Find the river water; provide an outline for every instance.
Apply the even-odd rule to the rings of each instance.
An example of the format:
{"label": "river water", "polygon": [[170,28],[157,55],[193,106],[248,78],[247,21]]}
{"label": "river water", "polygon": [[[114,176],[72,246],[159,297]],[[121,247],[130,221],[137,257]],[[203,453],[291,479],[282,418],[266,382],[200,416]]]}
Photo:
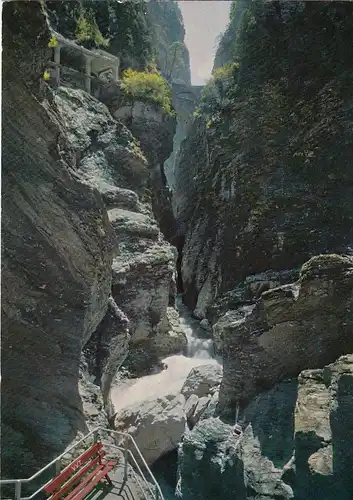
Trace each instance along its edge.
{"label": "river water", "polygon": [[[208,364],[217,364],[221,362],[213,357],[213,343],[211,339],[206,339],[198,320],[192,318],[190,311],[184,306],[179,297],[177,306],[180,316],[180,323],[186,335],[188,343],[186,355],[181,354],[168,357],[163,360],[167,366],[165,370],[136,379],[127,379],[112,388],[111,397],[116,412],[132,405],[142,403],[143,401],[169,395],[178,395],[191,369],[197,366]],[[176,484],[177,455],[176,451],[158,460],[151,468],[160,485],[166,500],[175,500],[174,492]]]}
{"label": "river water", "polygon": [[206,364],[216,364],[220,361],[213,358],[213,344],[211,339],[200,338],[206,334],[199,325],[200,322],[191,317],[191,314],[185,306],[179,300],[177,305],[180,316],[180,322],[188,341],[187,355],[180,354],[171,356],[164,359],[163,362],[167,365],[167,369],[154,374],[144,376],[137,379],[128,379],[113,387],[111,392],[112,402],[117,412],[128,406],[140,403],[146,400],[155,399],[159,397],[180,393],[182,387],[190,371],[194,367]]}

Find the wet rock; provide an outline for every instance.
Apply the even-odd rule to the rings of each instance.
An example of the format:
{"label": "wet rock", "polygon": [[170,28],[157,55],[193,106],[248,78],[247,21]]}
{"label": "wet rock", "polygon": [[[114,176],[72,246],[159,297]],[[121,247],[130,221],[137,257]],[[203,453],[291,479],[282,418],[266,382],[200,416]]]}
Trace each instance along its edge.
{"label": "wet rock", "polygon": [[177,488],[181,497],[187,499],[203,500],[206,498],[210,500],[222,499],[229,500],[234,499],[234,494],[239,480],[235,472],[238,462],[234,452],[237,445],[237,439],[233,434],[230,426],[215,418],[210,418],[199,423],[192,431],[185,434],[183,440],[182,445],[179,449],[179,480]]}
{"label": "wet rock", "polygon": [[190,418],[190,422],[192,426],[196,425],[197,423],[201,418],[205,412],[210,402],[211,398],[210,396],[204,396],[200,398],[194,411]]}
{"label": "wet rock", "polygon": [[124,189],[106,184],[105,186],[102,182],[101,188],[101,192],[103,200],[107,208],[111,208],[120,207],[124,209],[138,211],[139,207],[139,202],[138,195],[133,191],[126,189]]}
{"label": "wet rock", "polygon": [[248,276],[233,289],[217,298],[207,309],[207,316],[213,326],[229,311],[235,310],[241,306],[254,304],[259,299],[263,292],[283,285],[292,283],[298,280],[300,272],[300,268],[295,269],[276,271],[268,271]]}
{"label": "wet rock", "polygon": [[[60,87],[53,96],[52,105],[58,114],[58,119],[68,131],[68,137],[78,173],[85,182],[99,190],[110,206],[109,199],[114,200],[113,207],[117,204],[118,198],[120,198],[119,207],[134,208],[133,196],[120,189],[133,190],[138,196],[144,194],[148,177],[147,161],[131,133],[124,125],[113,118],[106,106],[93,97],[80,90]],[[117,194],[116,188],[120,190],[120,195]]]}
{"label": "wet rock", "polygon": [[[115,420],[115,427],[117,430],[130,433],[134,438],[138,446],[148,465],[152,464],[161,457],[167,453],[176,449],[185,431],[186,422],[186,418],[184,410],[185,402],[185,397],[180,395],[172,398],[165,397],[150,401],[146,401],[138,405],[129,407],[118,413]],[[140,462],[139,457],[135,458]]]}
{"label": "wet rock", "polygon": [[240,307],[236,310],[230,310],[225,313],[217,322],[212,328],[213,332],[213,338],[215,351],[218,355],[223,353],[223,345],[224,335],[226,331],[236,327],[239,323],[242,320],[250,313],[251,313],[255,306],[251,306],[246,306]]}
{"label": "wet rock", "polygon": [[171,354],[180,352],[186,345],[185,335],[180,328],[172,324],[174,320],[170,320],[172,313],[168,308],[170,288],[174,277],[176,256],[172,247],[162,240],[157,242],[136,237],[121,233],[119,246],[121,254],[113,260],[113,283],[112,292],[114,297],[130,320],[131,345],[132,349],[127,362],[129,369],[133,372],[139,373],[149,368],[160,358]]}
{"label": "wet rock", "polygon": [[216,411],[219,399],[219,386],[217,386],[210,390],[210,395],[211,395],[209,403],[205,409],[200,417],[202,419],[204,419],[212,417],[216,415]]}
{"label": "wet rock", "polygon": [[129,330],[129,320],[117,305],[111,296],[108,300],[108,308],[105,316],[92,336],[84,349],[84,353],[89,362],[89,366],[87,366],[87,373],[93,374],[93,382],[100,386],[104,402],[108,415],[112,415],[112,409],[110,399],[110,392],[111,386],[117,372],[125,360],[128,353],[129,341],[130,337]]}
{"label": "wet rock", "polygon": [[185,397],[189,397],[190,395],[195,394],[201,398],[209,393],[210,389],[220,384],[222,377],[223,371],[221,366],[217,364],[210,364],[193,368],[189,374],[184,384],[181,392]]}
{"label": "wet rock", "polygon": [[186,416],[187,419],[189,420],[192,415],[193,415],[195,410],[197,406],[199,401],[199,397],[195,394],[191,394],[187,400],[185,405],[184,409]]}
{"label": "wet rock", "polygon": [[176,234],[176,224],[172,210],[171,197],[163,167],[164,162],[169,156],[173,148],[173,139],[176,123],[175,118],[166,114],[161,107],[151,103],[138,101],[130,102],[123,105],[116,99],[115,102],[109,103],[109,107],[114,117],[120,120],[128,126],[132,133],[139,141],[142,150],[148,160],[149,172],[149,185],[153,212],[165,237],[169,242]]}
{"label": "wet rock", "polygon": [[200,321],[200,327],[207,332],[210,333],[212,332],[212,330],[211,326],[209,322],[206,318],[205,318]]}
{"label": "wet rock", "polygon": [[179,315],[175,309],[168,306],[166,314],[162,319],[157,326],[155,336],[154,334],[152,343],[153,347],[158,353],[160,357],[167,357],[168,355],[180,353],[186,350],[187,346],[187,339],[185,333],[180,324]]}

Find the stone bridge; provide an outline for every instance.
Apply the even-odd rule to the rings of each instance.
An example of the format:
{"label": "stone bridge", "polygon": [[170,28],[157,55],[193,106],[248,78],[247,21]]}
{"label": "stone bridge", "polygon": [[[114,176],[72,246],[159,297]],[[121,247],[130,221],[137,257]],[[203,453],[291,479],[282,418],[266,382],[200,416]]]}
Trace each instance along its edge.
{"label": "stone bridge", "polygon": [[172,83],[172,94],[173,102],[177,100],[191,101],[194,105],[200,99],[201,93],[203,86],[196,86],[179,83]]}

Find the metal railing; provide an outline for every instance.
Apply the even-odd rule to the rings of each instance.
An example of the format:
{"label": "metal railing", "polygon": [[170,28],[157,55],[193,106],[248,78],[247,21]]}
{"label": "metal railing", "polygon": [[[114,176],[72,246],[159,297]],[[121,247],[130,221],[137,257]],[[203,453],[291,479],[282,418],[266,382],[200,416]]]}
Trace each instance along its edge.
{"label": "metal railing", "polygon": [[[128,480],[129,464],[129,459],[131,459],[133,465],[130,469],[145,499],[150,500],[152,498],[156,500],[164,500],[164,496],[158,483],[146,462],[133,437],[129,434],[116,431],[99,427],[91,431],[80,440],[29,478],[25,479],[14,479],[0,480],[0,488],[6,485],[14,485],[15,500],[32,500],[38,495],[53,478],[60,474],[63,460],[64,457],[75,450],[92,436],[95,443],[100,439],[100,432],[123,438],[124,446],[114,445],[101,440],[104,447],[120,450],[124,456],[124,472],[123,477],[124,483]],[[55,473],[49,481],[48,480],[33,493],[29,496],[22,496],[22,486],[36,480],[45,472],[54,467]],[[131,444],[139,459],[149,476],[149,480],[147,479],[130,448]],[[149,491],[147,495],[143,485]],[[141,479],[143,484],[141,486]]]}

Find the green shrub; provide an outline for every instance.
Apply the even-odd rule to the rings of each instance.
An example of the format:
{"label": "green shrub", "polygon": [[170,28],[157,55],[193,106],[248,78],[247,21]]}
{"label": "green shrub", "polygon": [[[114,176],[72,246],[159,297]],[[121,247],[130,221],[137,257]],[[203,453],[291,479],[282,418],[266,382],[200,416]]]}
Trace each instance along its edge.
{"label": "green shrub", "polygon": [[76,39],[78,43],[83,44],[87,44],[87,42],[93,43],[97,46],[108,47],[109,45],[109,40],[105,39],[99,29],[97,23],[93,20],[82,15],[77,19],[76,30]]}
{"label": "green shrub", "polygon": [[202,99],[200,105],[200,111],[206,113],[213,113],[217,108],[221,107],[226,103],[226,99],[229,89],[235,86],[239,64],[236,62],[232,63],[226,64],[215,71],[210,79],[202,90]]}
{"label": "green shrub", "polygon": [[57,46],[57,39],[55,35],[52,35],[50,40],[48,44],[49,49],[50,48],[53,48]]}
{"label": "green shrub", "polygon": [[129,69],[122,74],[122,88],[126,96],[136,100],[140,100],[152,102],[162,107],[165,113],[169,114],[173,114],[172,107],[172,93],[171,88],[165,79],[156,71],[150,72],[141,72]]}

